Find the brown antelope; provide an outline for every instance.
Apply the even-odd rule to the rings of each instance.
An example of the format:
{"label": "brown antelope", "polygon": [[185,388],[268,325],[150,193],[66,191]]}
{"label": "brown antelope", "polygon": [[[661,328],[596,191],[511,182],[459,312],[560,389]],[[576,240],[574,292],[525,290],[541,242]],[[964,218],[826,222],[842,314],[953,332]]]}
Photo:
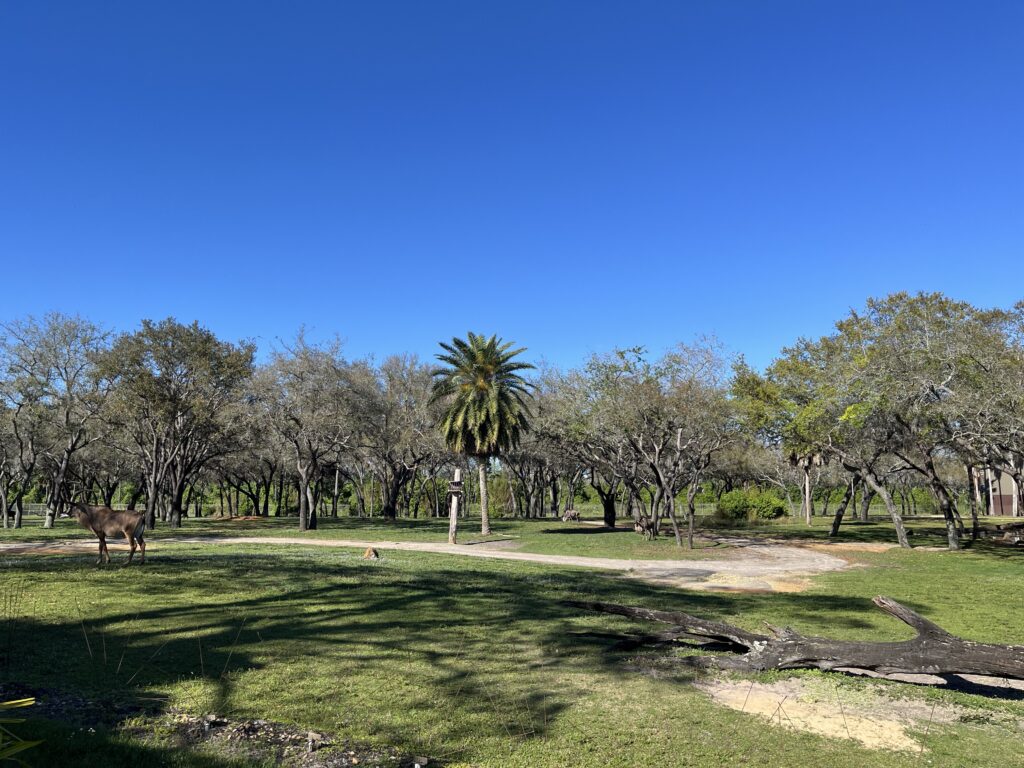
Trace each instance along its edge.
{"label": "brown antelope", "polygon": [[580,516],[578,511],[572,510],[566,510],[562,517],[562,522],[567,522],[571,521],[580,522]]}
{"label": "brown antelope", "polygon": [[110,562],[110,557],[105,537],[123,535],[131,547],[126,566],[133,560],[137,545],[140,551],[140,564],[144,564],[146,545],[143,535],[145,530],[145,516],[143,512],[113,510],[108,507],[89,506],[78,503],[72,503],[71,510],[80,525],[94,533],[99,541],[99,563]]}
{"label": "brown antelope", "polygon": [[634,528],[635,532],[640,533],[644,536],[645,540],[650,541],[657,535],[657,527],[655,523],[644,517],[636,517],[634,521]]}

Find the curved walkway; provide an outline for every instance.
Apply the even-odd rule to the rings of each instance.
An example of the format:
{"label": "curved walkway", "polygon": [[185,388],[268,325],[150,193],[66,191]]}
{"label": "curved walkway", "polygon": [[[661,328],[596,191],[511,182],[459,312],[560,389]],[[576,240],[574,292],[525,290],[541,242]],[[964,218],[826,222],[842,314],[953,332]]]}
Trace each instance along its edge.
{"label": "curved walkway", "polygon": [[[692,589],[735,591],[799,591],[806,587],[810,576],[843,568],[848,564],[838,557],[807,548],[746,539],[721,539],[722,543],[737,547],[727,558],[683,560],[636,560],[528,553],[509,550],[504,541],[469,545],[450,545],[446,543],[354,540],[348,539],[310,539],[295,537],[210,536],[206,537],[185,537],[159,541],[161,547],[174,544],[275,545],[318,547],[334,547],[421,552],[549,564],[560,566],[593,568],[624,572],[628,576],[650,582]],[[50,554],[72,551],[96,551],[96,542],[89,540],[38,543],[0,543],[0,554]]]}

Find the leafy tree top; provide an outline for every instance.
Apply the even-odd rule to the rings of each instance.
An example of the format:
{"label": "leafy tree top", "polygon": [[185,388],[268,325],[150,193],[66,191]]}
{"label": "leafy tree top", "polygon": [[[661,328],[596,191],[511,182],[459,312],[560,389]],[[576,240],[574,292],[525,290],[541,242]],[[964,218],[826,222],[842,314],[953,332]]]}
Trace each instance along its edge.
{"label": "leafy tree top", "polygon": [[446,366],[433,370],[432,402],[441,402],[446,406],[439,426],[449,449],[456,453],[482,458],[500,455],[516,447],[522,434],[529,429],[529,409],[527,402],[532,396],[532,386],[518,372],[534,368],[532,364],[514,360],[526,348],[515,348],[495,335],[488,337],[470,332],[465,339],[453,338],[450,344],[440,343],[443,353],[436,358]]}

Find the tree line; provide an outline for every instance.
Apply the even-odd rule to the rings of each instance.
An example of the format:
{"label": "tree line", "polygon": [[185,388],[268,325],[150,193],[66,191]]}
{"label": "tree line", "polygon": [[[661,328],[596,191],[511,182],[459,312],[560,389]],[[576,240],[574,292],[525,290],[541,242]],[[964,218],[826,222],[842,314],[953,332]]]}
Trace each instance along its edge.
{"label": "tree line", "polygon": [[408,355],[350,361],[337,341],[310,343],[302,333],[258,362],[253,343],[224,341],[197,323],[146,320],[134,331],[114,334],[81,317],[57,314],[6,323],[0,341],[0,515],[4,526],[22,526],[25,501],[43,500],[47,528],[72,500],[145,507],[150,526],[212,512],[295,515],[300,531],[315,528],[322,515],[444,515],[449,478],[455,467],[476,467],[484,533],[492,505],[509,515],[536,517],[570,510],[581,496],[595,497],[611,527],[624,516],[645,535],[656,536],[666,523],[677,543],[692,545],[698,501],[727,500],[741,491],[768,495],[795,517],[831,512],[835,534],[847,513],[865,516],[873,503],[886,509],[901,545],[910,546],[902,518],[922,506],[940,512],[952,549],[978,530],[978,517],[990,511],[993,483],[1006,478],[1018,510],[1024,472],[1024,305],[987,311],[939,294],[899,294],[869,301],[820,339],[799,339],[761,372],[728,355],[713,339],[698,339],[653,356],[641,347],[596,354],[576,369],[533,368],[509,342],[473,334],[444,343],[430,365]]}

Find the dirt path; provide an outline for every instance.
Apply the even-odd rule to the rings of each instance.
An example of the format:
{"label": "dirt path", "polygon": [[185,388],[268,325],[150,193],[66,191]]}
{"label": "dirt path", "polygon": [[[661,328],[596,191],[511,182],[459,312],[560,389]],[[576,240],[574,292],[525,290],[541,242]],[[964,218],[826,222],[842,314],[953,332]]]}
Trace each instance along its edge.
{"label": "dirt path", "polygon": [[[630,577],[650,582],[692,589],[730,591],[799,591],[807,587],[809,576],[845,568],[846,562],[838,557],[806,548],[742,539],[722,540],[736,548],[728,558],[691,560],[634,560],[527,553],[510,550],[506,541],[464,545],[450,545],[445,543],[353,540],[347,539],[311,539],[291,537],[212,536],[208,537],[184,537],[158,541],[160,548],[177,544],[274,545],[350,548],[423,552],[619,571]],[[95,552],[96,542],[84,540],[40,543],[0,543],[0,554],[49,554],[84,551]]]}

